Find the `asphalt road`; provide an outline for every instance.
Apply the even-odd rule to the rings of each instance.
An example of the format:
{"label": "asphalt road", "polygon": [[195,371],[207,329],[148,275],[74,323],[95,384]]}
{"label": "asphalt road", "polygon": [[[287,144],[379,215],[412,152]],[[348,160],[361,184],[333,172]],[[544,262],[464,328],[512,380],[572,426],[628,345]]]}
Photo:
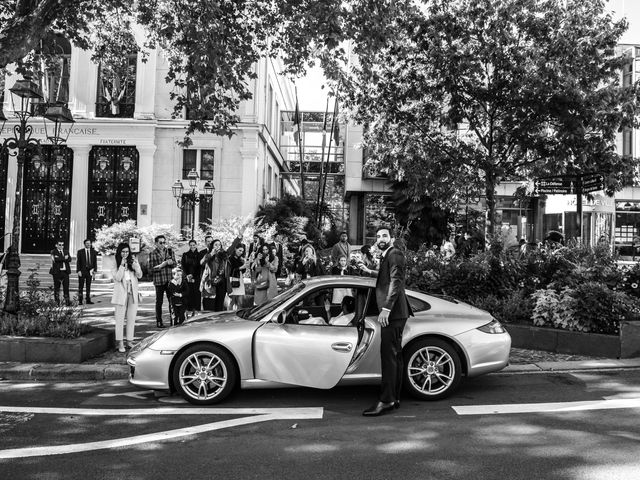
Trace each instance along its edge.
{"label": "asphalt road", "polygon": [[5,479],[300,479],[453,479],[640,480],[640,370],[619,371],[546,374],[492,375],[467,381],[452,399],[427,404],[405,398],[398,412],[378,418],[364,418],[360,413],[376,398],[376,388],[341,388],[328,391],[305,389],[258,390],[240,392],[216,408],[194,408],[177,397],[159,396],[121,382],[77,383],[40,383],[0,382],[0,478]]}

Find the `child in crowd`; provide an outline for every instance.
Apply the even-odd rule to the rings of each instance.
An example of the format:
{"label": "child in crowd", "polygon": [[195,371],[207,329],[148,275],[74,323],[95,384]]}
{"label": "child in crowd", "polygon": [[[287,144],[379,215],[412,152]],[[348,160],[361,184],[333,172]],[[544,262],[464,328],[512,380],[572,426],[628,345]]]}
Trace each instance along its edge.
{"label": "child in crowd", "polygon": [[181,268],[177,267],[172,270],[173,279],[168,283],[167,292],[173,312],[172,325],[180,325],[185,321],[185,317],[187,306],[188,285],[183,279],[183,272]]}

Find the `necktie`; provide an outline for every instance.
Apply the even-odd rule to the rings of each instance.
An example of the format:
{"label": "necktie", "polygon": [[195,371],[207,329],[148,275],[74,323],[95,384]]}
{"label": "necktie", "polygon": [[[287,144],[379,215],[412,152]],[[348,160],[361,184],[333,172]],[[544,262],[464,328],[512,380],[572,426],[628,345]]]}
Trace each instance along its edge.
{"label": "necktie", "polygon": [[88,249],[84,250],[86,251],[87,267],[89,270],[91,267],[91,263],[89,250]]}

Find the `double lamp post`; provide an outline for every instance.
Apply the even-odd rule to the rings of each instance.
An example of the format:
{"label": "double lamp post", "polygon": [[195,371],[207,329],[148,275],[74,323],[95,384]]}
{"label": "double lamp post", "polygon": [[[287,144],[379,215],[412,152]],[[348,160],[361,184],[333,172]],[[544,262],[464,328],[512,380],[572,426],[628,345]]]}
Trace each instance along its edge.
{"label": "double lamp post", "polygon": [[195,229],[195,211],[196,207],[201,201],[208,202],[212,201],[215,190],[214,186],[210,181],[206,181],[201,192],[199,185],[200,178],[194,167],[188,174],[187,178],[190,190],[186,193],[181,180],[177,179],[172,187],[172,192],[173,196],[176,200],[177,206],[182,210],[191,210],[191,239],[194,239]]}
{"label": "double lamp post", "polygon": [[[17,171],[15,187],[14,208],[11,243],[4,260],[7,273],[7,285],[4,311],[10,313],[17,313],[19,309],[19,293],[20,259],[19,254],[20,242],[23,172],[25,161],[29,159],[43,163],[53,163],[61,151],[54,151],[54,155],[50,156],[42,154],[42,145],[39,139],[32,137],[34,127],[28,123],[32,117],[43,116],[46,137],[54,149],[62,149],[69,135],[71,128],[67,129],[66,136],[63,137],[63,124],[72,124],[74,120],[68,107],[61,103],[51,104],[43,103],[43,98],[39,86],[29,78],[18,80],[10,89],[13,111],[18,123],[13,128],[12,136],[5,138],[2,143],[0,153],[7,151],[9,157],[15,157],[17,161]],[[0,132],[4,131],[4,127],[7,119],[0,105]]]}

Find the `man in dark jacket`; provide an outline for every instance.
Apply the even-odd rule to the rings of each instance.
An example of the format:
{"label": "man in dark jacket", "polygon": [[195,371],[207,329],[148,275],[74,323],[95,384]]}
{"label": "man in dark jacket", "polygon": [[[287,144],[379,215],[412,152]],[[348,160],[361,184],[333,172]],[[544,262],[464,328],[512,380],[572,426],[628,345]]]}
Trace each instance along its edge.
{"label": "man in dark jacket", "polygon": [[85,284],[86,286],[85,299],[87,304],[93,304],[90,291],[92,279],[97,266],[97,252],[93,249],[91,239],[84,239],[84,248],[77,251],[76,264],[76,271],[78,275],[78,301],[81,305],[83,301],[83,291]]}
{"label": "man in dark jacket", "polygon": [[50,270],[54,283],[54,296],[56,303],[60,304],[60,287],[62,286],[66,306],[71,306],[69,290],[69,276],[71,272],[70,262],[72,260],[68,251],[64,249],[64,243],[61,239],[56,242],[56,247],[50,252],[52,260],[52,266]]}
{"label": "man in dark jacket", "polygon": [[363,412],[363,416],[377,416],[399,407],[403,373],[402,346],[402,333],[407,319],[412,313],[405,292],[406,263],[404,254],[400,249],[393,247],[393,239],[388,228],[379,227],[376,234],[377,246],[382,252],[379,270],[368,269],[364,264],[360,264],[360,269],[367,274],[377,277],[376,284],[376,301],[380,311],[378,319],[381,326],[381,370],[382,376],[380,397],[378,402]]}

